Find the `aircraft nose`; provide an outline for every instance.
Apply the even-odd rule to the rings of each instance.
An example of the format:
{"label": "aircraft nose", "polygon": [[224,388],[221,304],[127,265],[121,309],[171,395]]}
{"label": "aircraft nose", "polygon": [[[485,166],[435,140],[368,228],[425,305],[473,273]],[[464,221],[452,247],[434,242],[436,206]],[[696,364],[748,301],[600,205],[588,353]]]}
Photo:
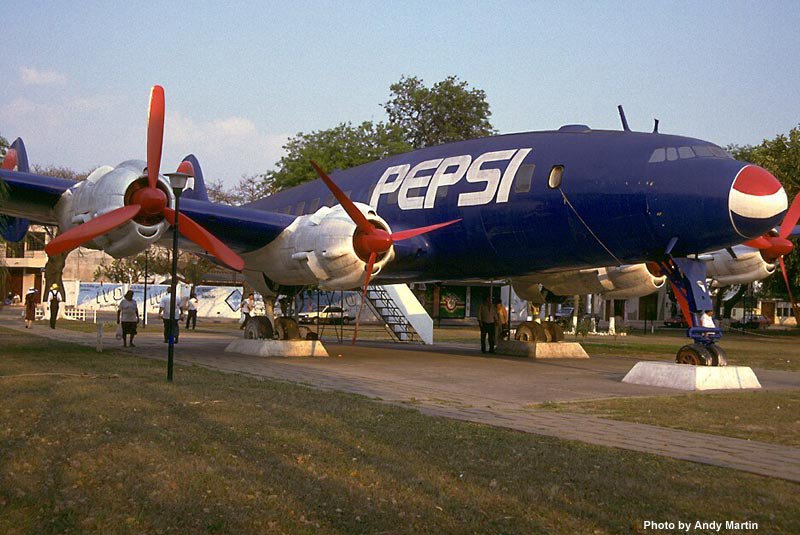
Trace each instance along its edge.
{"label": "aircraft nose", "polygon": [[734,180],[730,190],[728,205],[732,224],[737,233],[746,238],[752,238],[760,235],[779,224],[781,217],[788,207],[788,199],[785,191],[779,181],[768,171],[758,166],[752,165],[746,165],[738,173]]}

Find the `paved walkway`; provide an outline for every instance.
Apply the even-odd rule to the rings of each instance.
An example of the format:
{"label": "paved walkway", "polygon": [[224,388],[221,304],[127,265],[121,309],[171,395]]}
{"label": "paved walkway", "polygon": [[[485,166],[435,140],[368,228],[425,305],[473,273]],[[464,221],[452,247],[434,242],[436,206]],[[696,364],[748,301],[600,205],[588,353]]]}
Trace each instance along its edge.
{"label": "paved walkway", "polygon": [[[235,333],[192,333],[184,333],[176,350],[176,363],[195,364],[224,371],[289,381],[324,389],[351,392],[414,408],[426,414],[475,422],[570,440],[655,454],[695,462],[738,469],[758,474],[800,482],[800,448],[599,418],[594,416],[534,409],[535,405],[544,401],[563,401],[617,397],[679,395],[681,391],[624,384],[619,381],[634,363],[630,358],[599,358],[577,361],[560,360],[538,361],[514,358],[490,358],[453,346],[427,348],[386,345],[352,347],[348,345],[326,344],[332,359],[264,358],[224,353],[224,348]],[[52,331],[39,321],[31,333],[4,314],[0,324],[27,333],[95,346],[97,336],[63,329]],[[164,360],[166,352],[158,326],[151,326],[139,336],[133,354]],[[800,389],[800,373],[756,370],[764,389]],[[106,347],[119,347],[112,331],[103,339]]]}

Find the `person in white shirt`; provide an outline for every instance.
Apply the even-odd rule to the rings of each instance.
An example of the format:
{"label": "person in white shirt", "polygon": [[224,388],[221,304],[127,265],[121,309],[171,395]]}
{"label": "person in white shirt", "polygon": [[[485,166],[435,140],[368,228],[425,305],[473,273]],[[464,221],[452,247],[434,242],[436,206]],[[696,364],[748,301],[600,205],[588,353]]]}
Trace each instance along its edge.
{"label": "person in white shirt", "polygon": [[121,324],[123,344],[127,348],[127,337],[130,336],[130,347],[136,347],[133,342],[134,337],[137,333],[137,325],[139,321],[139,315],[137,302],[133,298],[133,290],[128,290],[124,296],[124,299],[119,303],[117,313],[117,323]]}
{"label": "person in white shirt", "polygon": [[169,339],[170,332],[174,332],[174,342],[178,344],[179,336],[179,320],[181,319],[182,313],[178,299],[176,298],[174,309],[170,310],[170,305],[171,295],[168,291],[162,298],[159,304],[159,312],[164,324],[164,342],[167,343]]}
{"label": "person in white shirt", "polygon": [[50,328],[55,329],[56,322],[62,297],[58,285],[54,283],[48,292],[47,299],[50,311]]}
{"label": "person in white shirt", "polygon": [[701,327],[706,328],[716,328],[716,325],[713,319],[713,314],[714,314],[713,310],[706,310],[701,316]]}
{"label": "person in white shirt", "polygon": [[197,310],[198,300],[194,292],[192,292],[186,304],[187,315],[186,320],[186,329],[189,330],[191,322],[192,331],[196,329],[197,315]]}
{"label": "person in white shirt", "polygon": [[241,307],[241,311],[243,315],[243,319],[241,324],[240,329],[244,329],[248,321],[251,317],[252,313],[255,309],[254,293],[252,291],[248,296],[246,300],[242,302]]}

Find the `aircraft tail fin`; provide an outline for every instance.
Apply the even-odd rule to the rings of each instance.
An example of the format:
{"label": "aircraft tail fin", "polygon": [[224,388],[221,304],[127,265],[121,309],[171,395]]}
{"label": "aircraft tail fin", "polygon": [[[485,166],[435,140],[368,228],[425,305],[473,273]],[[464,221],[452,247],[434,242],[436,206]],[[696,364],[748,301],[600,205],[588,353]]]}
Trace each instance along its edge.
{"label": "aircraft tail fin", "polygon": [[209,201],[209,199],[204,181],[202,169],[197,158],[192,153],[183,159],[183,161],[187,161],[191,163],[193,167],[195,175],[194,178],[194,184],[191,189],[188,189],[183,192],[182,197],[187,197],[196,200]]}
{"label": "aircraft tail fin", "polygon": [[[14,243],[22,241],[27,233],[30,223],[27,219],[19,218],[8,216],[0,216],[0,234],[6,241]],[[9,151],[14,150],[15,166],[17,171],[26,173],[30,172],[27,152],[23,140],[19,137],[9,146]]]}

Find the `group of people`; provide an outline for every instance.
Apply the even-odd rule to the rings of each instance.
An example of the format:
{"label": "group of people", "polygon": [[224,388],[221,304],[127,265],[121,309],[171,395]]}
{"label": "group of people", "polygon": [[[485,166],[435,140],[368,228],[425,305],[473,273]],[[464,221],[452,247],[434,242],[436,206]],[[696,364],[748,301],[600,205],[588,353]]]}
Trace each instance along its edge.
{"label": "group of people", "polygon": [[491,295],[488,295],[480,306],[478,312],[478,321],[480,329],[481,347],[481,353],[487,353],[487,338],[488,340],[488,353],[495,353],[495,347],[496,341],[504,337],[508,321],[508,314],[506,309],[499,298],[492,300]]}
{"label": "group of people", "polygon": [[[181,319],[186,319],[186,329],[196,330],[198,300],[195,293],[191,292],[189,297],[183,304],[180,299],[176,300],[173,307],[171,307],[171,294],[166,292],[159,303],[159,315],[163,322],[163,329],[164,343],[168,343],[170,335],[174,335],[174,344],[179,342],[179,323]],[[133,291],[129,290],[125,295],[123,300],[119,303],[117,313],[117,322],[121,327],[121,334],[124,346],[127,347],[129,338],[131,347],[135,347],[133,341],[137,331],[137,326],[140,320],[137,302],[133,298]]]}
{"label": "group of people", "polygon": [[[24,300],[25,309],[23,316],[26,328],[31,328],[36,318],[36,308],[39,303],[39,292],[35,287],[31,287],[26,294]],[[49,304],[50,314],[49,323],[51,329],[55,329],[60,306],[63,298],[58,285],[54,283],[48,291],[46,296],[46,300]]]}

